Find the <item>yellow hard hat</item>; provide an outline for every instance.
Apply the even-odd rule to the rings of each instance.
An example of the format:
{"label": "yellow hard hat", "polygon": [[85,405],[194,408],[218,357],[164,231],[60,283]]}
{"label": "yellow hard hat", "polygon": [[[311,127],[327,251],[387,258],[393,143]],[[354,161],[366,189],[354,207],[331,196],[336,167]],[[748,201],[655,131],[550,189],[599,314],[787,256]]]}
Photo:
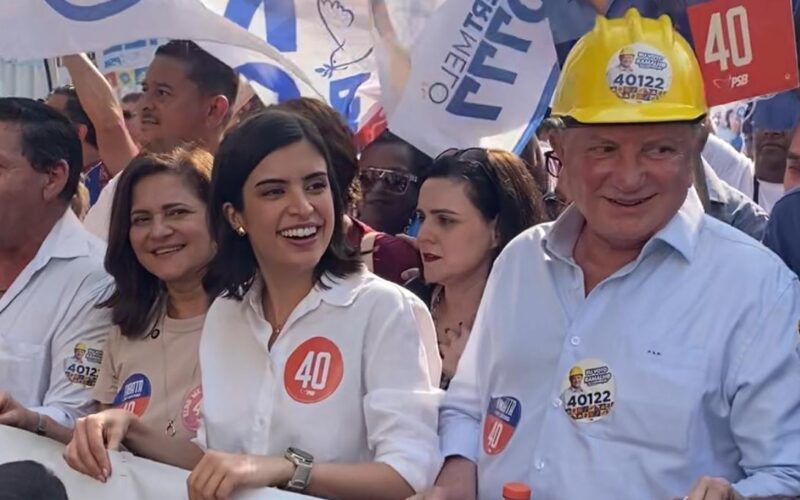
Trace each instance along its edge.
{"label": "yellow hard hat", "polygon": [[574,376],[583,376],[584,374],[583,370],[580,367],[576,366],[570,370],[569,375],[570,378]]}
{"label": "yellow hard hat", "polygon": [[80,342],[75,345],[74,350],[81,350],[86,351],[87,349],[87,345],[81,342]]}
{"label": "yellow hard hat", "polygon": [[[571,51],[564,65],[556,90],[552,108],[552,116],[572,119],[578,122],[588,124],[650,123],[698,120],[706,114],[707,106],[700,68],[692,48],[682,36],[675,31],[668,16],[662,16],[657,20],[642,17],[636,9],[629,9],[624,18],[611,20],[598,16],[593,30],[581,38]],[[635,55],[634,65],[622,68],[620,55]]]}

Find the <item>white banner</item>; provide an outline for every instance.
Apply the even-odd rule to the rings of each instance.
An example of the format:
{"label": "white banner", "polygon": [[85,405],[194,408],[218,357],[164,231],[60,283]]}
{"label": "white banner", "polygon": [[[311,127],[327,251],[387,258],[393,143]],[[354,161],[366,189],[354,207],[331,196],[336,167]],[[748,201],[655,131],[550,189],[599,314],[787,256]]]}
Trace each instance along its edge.
{"label": "white banner", "polygon": [[[188,471],[136,457],[126,452],[110,452],[112,467],[112,473],[107,482],[103,483],[72,470],[62,459],[63,445],[49,439],[37,436],[29,432],[0,425],[0,464],[25,460],[32,460],[40,463],[52,471],[65,485],[69,498],[85,500],[125,500],[164,499],[175,500],[188,499],[186,483]],[[240,492],[233,496],[237,500],[302,500],[310,497],[268,488]]]}
{"label": "white banner", "polygon": [[[379,111],[380,89],[371,30],[370,3],[383,0],[14,0],[0,0],[0,54],[7,59],[27,59],[51,57],[80,52],[99,51],[136,40],[167,39],[189,39],[197,41],[207,50],[245,76],[266,104],[303,96],[321,97],[343,114],[354,130],[360,129],[364,122]],[[418,27],[440,0],[404,0],[404,7],[389,9],[398,15],[397,24]]]}
{"label": "white banner", "polygon": [[237,68],[245,64],[260,65],[261,75],[291,75],[294,86],[300,95],[321,96],[304,76],[304,72],[262,39],[209,9],[201,0],[0,0],[0,52],[4,58],[21,60],[50,57],[89,51],[102,51],[111,46],[143,39],[188,39],[200,42],[207,50],[230,66]]}
{"label": "white banner", "polygon": [[411,55],[411,70],[399,101],[395,106],[387,105],[389,129],[433,157],[450,147],[464,148],[476,146],[500,148],[519,152],[525,145],[548,108],[558,76],[557,61],[552,35],[542,0],[501,0],[494,2],[469,2],[461,0],[448,0],[428,22]]}

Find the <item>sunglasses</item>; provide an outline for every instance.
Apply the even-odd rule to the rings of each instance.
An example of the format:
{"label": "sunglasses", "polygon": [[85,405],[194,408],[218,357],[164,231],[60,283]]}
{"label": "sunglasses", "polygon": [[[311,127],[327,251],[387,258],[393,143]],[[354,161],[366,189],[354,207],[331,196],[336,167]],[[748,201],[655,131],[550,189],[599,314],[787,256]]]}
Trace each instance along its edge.
{"label": "sunglasses", "polygon": [[563,167],[562,161],[556,156],[554,150],[549,150],[544,155],[546,168],[548,173],[554,178],[558,178]]}
{"label": "sunglasses", "polygon": [[419,183],[419,178],[413,175],[392,170],[373,167],[369,167],[361,170],[358,177],[362,188],[366,191],[372,190],[379,182],[383,183],[388,192],[398,195],[402,195],[406,193],[410,185]]}

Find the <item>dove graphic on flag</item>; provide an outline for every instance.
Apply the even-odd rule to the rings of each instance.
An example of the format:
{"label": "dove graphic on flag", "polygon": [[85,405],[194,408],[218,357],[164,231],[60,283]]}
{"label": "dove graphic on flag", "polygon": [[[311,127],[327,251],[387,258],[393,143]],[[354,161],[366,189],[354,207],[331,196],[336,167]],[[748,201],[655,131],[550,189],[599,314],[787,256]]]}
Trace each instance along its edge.
{"label": "dove graphic on flag", "polygon": [[363,54],[351,60],[347,54],[348,50],[347,46],[349,31],[355,21],[355,13],[337,0],[317,0],[319,15],[327,31],[336,45],[329,58],[329,62],[316,70],[316,72],[330,79],[337,70],[346,70],[351,65],[366,60],[373,52],[373,47],[369,47]]}

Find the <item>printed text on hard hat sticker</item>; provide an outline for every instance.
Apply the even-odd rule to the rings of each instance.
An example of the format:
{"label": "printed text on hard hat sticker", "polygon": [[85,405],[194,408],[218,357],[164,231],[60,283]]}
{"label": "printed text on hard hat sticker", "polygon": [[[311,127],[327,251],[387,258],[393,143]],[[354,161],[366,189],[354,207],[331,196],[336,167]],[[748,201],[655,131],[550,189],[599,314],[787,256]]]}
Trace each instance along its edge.
{"label": "printed text on hard hat sticker", "polygon": [[646,44],[631,44],[622,48],[613,55],[609,62],[606,73],[606,77],[609,88],[618,98],[634,103],[650,103],[658,100],[669,91],[672,81],[672,70],[666,57],[658,49]]}
{"label": "printed text on hard hat sticker", "polygon": [[616,386],[613,374],[609,366],[600,360],[594,359],[587,359],[575,363],[570,369],[562,381],[560,398],[566,415],[576,422],[585,423],[597,421],[609,415],[613,408],[616,397]]}

